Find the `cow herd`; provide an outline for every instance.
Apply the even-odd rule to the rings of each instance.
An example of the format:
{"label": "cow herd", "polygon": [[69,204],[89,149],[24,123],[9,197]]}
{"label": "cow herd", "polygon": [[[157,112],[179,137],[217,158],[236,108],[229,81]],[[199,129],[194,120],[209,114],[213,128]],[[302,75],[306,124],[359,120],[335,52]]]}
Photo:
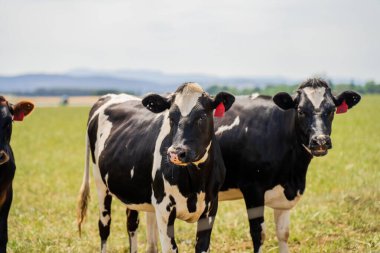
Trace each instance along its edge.
{"label": "cow herd", "polygon": [[[91,108],[87,124],[86,143],[86,163],[78,203],[78,223],[79,233],[85,218],[90,194],[89,171],[91,163],[99,204],[99,221],[100,249],[101,253],[107,252],[107,239],[110,233],[112,199],[115,197],[124,203],[126,208],[127,227],[131,253],[137,252],[137,230],[139,223],[139,212],[146,212],[147,232],[147,252],[158,252],[158,241],[160,241],[162,252],[178,252],[175,236],[174,225],[176,219],[197,223],[195,252],[209,252],[212,228],[217,215],[218,201],[244,199],[247,213],[254,252],[261,252],[265,237],[264,206],[273,208],[280,253],[288,251],[287,242],[289,235],[290,212],[305,192],[307,170],[312,157],[326,155],[332,144],[330,137],[334,114],[346,112],[360,101],[360,95],[352,91],[346,91],[334,97],[325,80],[313,78],[302,83],[293,95],[282,92],[272,97],[254,94],[246,97],[237,97],[225,92],[220,92],[214,97],[210,96],[197,83],[185,83],[169,95],[149,94],[142,99],[126,94],[102,96]],[[6,252],[7,234],[7,218],[12,199],[12,181],[15,170],[15,163],[9,143],[13,120],[21,120],[33,110],[33,103],[23,102],[13,105],[0,96],[0,252]]]}

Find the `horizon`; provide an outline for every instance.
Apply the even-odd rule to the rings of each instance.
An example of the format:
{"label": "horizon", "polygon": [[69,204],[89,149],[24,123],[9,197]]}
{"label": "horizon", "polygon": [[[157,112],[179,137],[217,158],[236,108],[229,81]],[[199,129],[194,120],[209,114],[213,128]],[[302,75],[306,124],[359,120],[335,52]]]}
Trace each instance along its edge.
{"label": "horizon", "polygon": [[[324,79],[325,80],[330,80],[334,82],[338,81],[359,83],[360,84],[371,81],[378,82],[380,79],[362,78],[347,76],[336,76],[328,75],[325,73],[316,73],[308,76],[300,77],[292,77],[284,75],[275,74],[271,75],[226,75],[210,73],[190,72],[170,72],[157,69],[135,69],[129,68],[121,69],[123,68],[109,69],[95,69],[89,68],[82,67],[59,71],[34,71],[12,74],[4,74],[0,73],[0,77],[12,78],[15,77],[33,75],[62,75],[82,77],[84,76],[99,77],[105,76],[110,77],[124,79],[120,77],[115,77],[113,74],[126,71],[131,72],[144,72],[155,73],[164,75],[169,76],[184,76],[188,75],[197,76],[203,76],[216,78],[223,79],[285,79],[289,81],[297,82],[301,82],[306,79],[315,77]],[[78,72],[90,72],[85,74],[77,73]]]}

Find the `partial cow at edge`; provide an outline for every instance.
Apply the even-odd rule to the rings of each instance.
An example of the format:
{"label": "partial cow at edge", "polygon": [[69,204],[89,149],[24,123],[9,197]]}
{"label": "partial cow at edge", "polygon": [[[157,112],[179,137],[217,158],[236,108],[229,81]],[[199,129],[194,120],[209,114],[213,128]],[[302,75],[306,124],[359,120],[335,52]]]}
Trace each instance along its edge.
{"label": "partial cow at edge", "polygon": [[[99,233],[101,240],[101,252],[106,252],[107,239],[110,233],[111,215],[111,202],[114,195],[126,205],[127,225],[131,253],[137,252],[137,243],[138,211],[147,211],[148,224],[156,224],[156,217],[163,252],[179,252],[174,237],[174,223],[176,218],[190,222],[198,222],[195,252],[208,252],[211,232],[218,205],[218,192],[224,180],[225,169],[221,153],[214,134],[213,111],[218,107],[222,114],[230,108],[234,101],[234,97],[227,93],[222,92],[211,98],[197,83],[186,83],[178,88],[176,92],[166,98],[154,93],[142,99],[124,94],[103,96],[92,108],[89,116],[87,133],[88,137],[86,165],[78,206],[78,218],[79,230],[86,213],[89,191],[89,155],[94,166],[94,177],[99,200]],[[147,233],[148,252],[156,252],[157,230],[153,229]]]}
{"label": "partial cow at edge", "polygon": [[5,253],[8,240],[8,216],[12,201],[13,193],[12,183],[15,173],[16,167],[13,152],[10,143],[12,131],[12,121],[22,121],[24,117],[30,114],[34,108],[34,104],[27,101],[22,101],[14,105],[10,103],[2,96],[0,96],[0,168],[0,253]]}
{"label": "partial cow at edge", "polygon": [[357,104],[361,99],[360,95],[352,91],[346,91],[336,96],[333,95],[327,83],[323,80],[312,78],[301,84],[294,95],[282,92],[277,94],[273,97],[265,96],[254,96],[238,98],[228,114],[215,124],[216,137],[219,141],[227,171],[226,178],[219,195],[219,200],[230,200],[244,198],[248,214],[251,235],[255,252],[259,252],[265,238],[264,211],[264,206],[268,206],[274,209],[274,215],[276,226],[276,233],[279,243],[279,252],[288,252],[287,242],[289,235],[290,209],[294,207],[305,191],[307,169],[312,158],[316,156],[324,156],[332,146],[331,135],[333,119],[336,113],[343,113]]}

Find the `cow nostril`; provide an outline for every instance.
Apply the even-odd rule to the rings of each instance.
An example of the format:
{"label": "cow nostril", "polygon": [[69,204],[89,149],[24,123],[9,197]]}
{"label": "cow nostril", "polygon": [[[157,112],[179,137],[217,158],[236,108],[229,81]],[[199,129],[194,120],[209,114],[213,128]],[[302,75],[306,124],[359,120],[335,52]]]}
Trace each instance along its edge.
{"label": "cow nostril", "polygon": [[178,153],[178,157],[181,159],[185,159],[186,155],[186,152],[183,151]]}
{"label": "cow nostril", "polygon": [[323,135],[318,135],[320,136],[316,136],[312,138],[310,143],[312,147],[313,146],[330,146],[331,144],[331,140],[329,136]]}

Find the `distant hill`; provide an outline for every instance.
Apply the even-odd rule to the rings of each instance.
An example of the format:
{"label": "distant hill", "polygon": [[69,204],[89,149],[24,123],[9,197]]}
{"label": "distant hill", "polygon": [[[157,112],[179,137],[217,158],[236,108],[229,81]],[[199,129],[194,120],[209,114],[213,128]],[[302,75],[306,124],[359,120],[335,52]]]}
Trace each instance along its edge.
{"label": "distant hill", "polygon": [[215,85],[226,86],[232,86],[239,89],[246,88],[261,88],[266,86],[280,84],[293,85],[303,80],[291,79],[277,76],[267,77],[254,77],[250,78],[242,77],[220,77],[211,75],[195,74],[167,74],[159,71],[141,70],[98,71],[85,69],[78,69],[62,74],[29,74],[13,76],[0,76],[0,92],[5,93],[37,95],[42,93],[47,95],[60,93],[65,94],[65,90],[72,95],[76,93],[81,95],[86,94],[95,94],[96,91],[103,90],[112,90],[122,92],[132,92],[136,94],[144,94],[150,92],[157,92],[161,93],[173,91],[181,84],[185,82],[198,82],[206,89],[211,86]]}

